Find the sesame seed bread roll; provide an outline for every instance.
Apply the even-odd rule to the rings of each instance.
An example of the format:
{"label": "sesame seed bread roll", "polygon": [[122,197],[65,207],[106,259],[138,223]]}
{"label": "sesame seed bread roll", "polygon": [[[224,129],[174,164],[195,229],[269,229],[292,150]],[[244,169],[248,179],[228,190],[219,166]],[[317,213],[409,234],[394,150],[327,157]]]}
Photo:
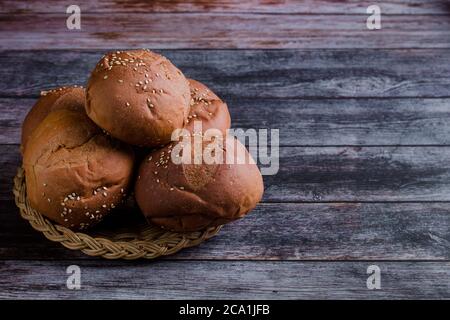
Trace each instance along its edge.
{"label": "sesame seed bread roll", "polygon": [[22,125],[21,148],[23,154],[26,143],[34,130],[50,112],[61,109],[66,109],[85,112],[84,110],[85,100],[85,92],[82,87],[73,86],[69,87],[63,87],[41,92],[41,96],[29,112],[25,118]]}
{"label": "sesame seed bread roll", "polygon": [[185,128],[191,132],[194,132],[194,125],[195,121],[201,121],[202,129],[202,133],[209,129],[218,129],[224,133],[231,127],[231,119],[227,105],[212,91],[205,85],[198,81],[192,79],[188,79],[190,86],[191,95],[190,110]]}
{"label": "sesame seed bread roll", "polygon": [[180,70],[175,67],[167,58],[147,50],[132,50],[130,51],[119,51],[105,55],[99,62],[92,73],[87,86],[86,110],[89,117],[99,126],[108,132],[114,137],[130,144],[142,147],[152,147],[164,145],[170,142],[172,132],[176,129],[182,128],[186,122],[189,109],[190,96],[189,83]]}
{"label": "sesame seed bread roll", "polygon": [[159,150],[154,151],[141,164],[135,186],[135,194],[137,203],[146,218],[149,222],[170,230],[181,232],[195,231],[224,224],[243,217],[256,206],[262,197],[264,187],[261,173],[244,146],[236,138],[229,137],[229,142],[221,150],[223,159],[233,154],[241,155],[234,158],[247,159],[246,163],[240,164],[236,161],[231,164],[224,163],[214,164],[176,164],[172,161],[171,154],[175,151],[175,143],[170,144]]}
{"label": "sesame seed bread roll", "polygon": [[48,218],[64,226],[74,229],[84,229],[97,223],[123,200],[127,192],[132,175],[134,156],[132,148],[108,136],[89,119],[85,113],[64,109],[51,112],[38,126],[31,135],[25,150],[23,163],[25,171],[28,198],[32,207]]}

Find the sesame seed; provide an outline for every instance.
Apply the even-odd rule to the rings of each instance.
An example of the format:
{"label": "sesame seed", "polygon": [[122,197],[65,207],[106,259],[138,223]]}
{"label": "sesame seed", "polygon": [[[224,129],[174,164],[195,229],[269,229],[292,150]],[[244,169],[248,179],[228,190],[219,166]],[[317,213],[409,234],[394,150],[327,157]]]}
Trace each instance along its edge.
{"label": "sesame seed", "polygon": [[121,187],[120,192],[123,193],[124,191],[123,187],[122,189]]}
{"label": "sesame seed", "polygon": [[175,189],[172,187],[171,186],[170,191],[173,191]]}
{"label": "sesame seed", "polygon": [[46,187],[48,185],[45,183],[43,183],[43,186]]}
{"label": "sesame seed", "polygon": [[179,189],[184,190],[184,187],[180,186]]}
{"label": "sesame seed", "polygon": [[103,196],[106,197],[107,197],[107,193],[105,192],[103,192]]}
{"label": "sesame seed", "polygon": [[107,75],[106,75],[102,78],[106,80],[108,77]]}
{"label": "sesame seed", "polygon": [[131,105],[127,102],[126,101],[126,106],[129,107]]}
{"label": "sesame seed", "polygon": [[106,204],[103,204],[102,207],[105,208],[107,207]]}
{"label": "sesame seed", "polygon": [[123,80],[119,79],[118,81],[119,83],[123,83]]}
{"label": "sesame seed", "polygon": [[47,199],[50,204],[51,200],[51,199],[49,198]]}

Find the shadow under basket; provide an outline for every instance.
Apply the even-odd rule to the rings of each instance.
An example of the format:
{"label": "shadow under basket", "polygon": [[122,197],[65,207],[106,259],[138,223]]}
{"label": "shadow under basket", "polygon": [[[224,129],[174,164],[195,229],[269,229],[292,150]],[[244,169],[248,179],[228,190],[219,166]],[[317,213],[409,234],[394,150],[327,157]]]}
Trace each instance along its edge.
{"label": "shadow under basket", "polygon": [[195,246],[216,235],[220,231],[221,226],[212,228],[202,231],[183,233],[172,232],[164,230],[157,226],[149,225],[136,208],[119,209],[111,213],[97,226],[88,230],[89,234],[80,232],[75,232],[51,221],[30,206],[27,196],[24,172],[23,168],[19,168],[14,180],[14,190],[15,202],[20,211],[20,215],[29,222],[34,229],[44,234],[47,239],[60,243],[65,247],[72,250],[78,250],[90,256],[96,256],[108,259],[122,259],[131,260],[143,258],[150,259],[173,254],[184,248]]}

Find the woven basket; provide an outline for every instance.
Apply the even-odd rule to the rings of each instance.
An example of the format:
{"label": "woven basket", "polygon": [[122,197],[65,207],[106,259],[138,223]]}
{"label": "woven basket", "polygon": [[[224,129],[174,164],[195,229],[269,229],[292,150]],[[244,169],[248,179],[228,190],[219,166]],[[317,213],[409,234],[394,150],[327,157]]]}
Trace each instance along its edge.
{"label": "woven basket", "polygon": [[220,230],[220,226],[197,232],[184,233],[168,232],[156,226],[149,225],[140,214],[130,215],[128,211],[126,216],[119,214],[112,218],[108,217],[105,222],[94,228],[90,234],[75,232],[67,228],[52,222],[31,207],[27,199],[24,173],[23,168],[19,168],[14,180],[14,190],[15,202],[20,211],[21,216],[28,221],[34,229],[44,234],[47,239],[60,243],[67,248],[73,250],[79,250],[90,256],[100,256],[107,259],[123,259],[132,260],[141,258],[150,259],[173,254],[184,248],[195,246],[217,234]]}

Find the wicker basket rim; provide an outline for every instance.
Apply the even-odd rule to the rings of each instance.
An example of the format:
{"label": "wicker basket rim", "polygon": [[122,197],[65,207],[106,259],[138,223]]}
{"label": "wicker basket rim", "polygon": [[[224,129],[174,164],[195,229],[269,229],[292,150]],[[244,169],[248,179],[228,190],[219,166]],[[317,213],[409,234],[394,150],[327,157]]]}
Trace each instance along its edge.
{"label": "wicker basket rim", "polygon": [[48,239],[54,242],[58,242],[68,249],[74,250],[78,250],[89,256],[100,257],[108,259],[123,259],[127,260],[144,259],[154,259],[160,257],[174,254],[182,249],[198,245],[204,241],[213,237],[220,231],[221,226],[207,229],[208,230],[186,233],[179,233],[167,231],[163,231],[158,227],[150,225],[146,226],[137,234],[130,232],[114,235],[117,240],[106,237],[94,237],[86,233],[79,232],[75,232],[65,227],[51,221],[35,210],[31,207],[27,198],[24,171],[20,166],[15,177],[13,191],[16,205],[19,209],[21,217],[29,222],[32,228],[42,233]]}

